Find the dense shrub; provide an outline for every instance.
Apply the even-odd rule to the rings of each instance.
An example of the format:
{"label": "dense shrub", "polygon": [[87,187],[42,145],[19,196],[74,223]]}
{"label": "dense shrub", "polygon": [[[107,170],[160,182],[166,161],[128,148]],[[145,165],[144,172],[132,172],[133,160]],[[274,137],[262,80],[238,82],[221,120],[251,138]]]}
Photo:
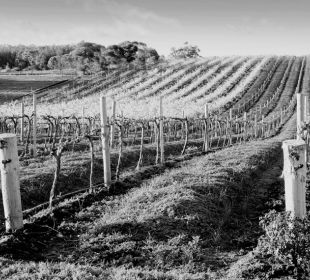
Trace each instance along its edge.
{"label": "dense shrub", "polygon": [[275,211],[271,211],[261,219],[260,223],[265,233],[259,240],[259,242],[255,252],[257,258],[266,264],[269,269],[269,276],[272,276],[286,274],[290,274],[299,279],[309,279],[310,273],[310,220],[308,216],[303,219],[300,219],[292,216],[291,213],[278,213]]}

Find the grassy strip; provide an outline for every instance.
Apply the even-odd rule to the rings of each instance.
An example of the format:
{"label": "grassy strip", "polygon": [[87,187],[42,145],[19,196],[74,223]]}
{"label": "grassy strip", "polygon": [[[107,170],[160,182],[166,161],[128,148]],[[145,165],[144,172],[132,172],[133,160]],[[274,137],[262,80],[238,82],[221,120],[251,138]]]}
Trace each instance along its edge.
{"label": "grassy strip", "polygon": [[[21,191],[23,210],[28,209],[36,206],[44,202],[48,201],[51,184],[53,180],[55,164],[53,158],[47,158],[25,159],[21,162]],[[68,152],[63,154],[62,161],[62,165],[60,181],[58,189],[59,196],[84,189],[89,185],[90,160],[89,151],[79,151],[74,153]],[[121,179],[133,173],[139,158],[139,145],[127,147],[123,153],[121,165]],[[181,153],[183,146],[183,141],[176,141],[165,144],[165,156],[168,160],[176,157]],[[99,184],[103,182],[103,175],[102,156],[101,152],[97,152],[95,156],[94,173],[93,184]],[[156,147],[153,143],[144,146],[143,157],[143,166],[150,166],[154,164],[156,156]],[[186,152],[188,154],[195,154],[202,149],[203,144],[201,139],[190,140]],[[111,155],[112,172],[116,169],[118,154],[117,150],[112,150]],[[2,201],[0,198],[0,217],[3,217],[3,212]],[[218,140],[216,138],[211,145],[216,150]],[[223,138],[219,142],[219,147],[223,146]]]}
{"label": "grassy strip", "polygon": [[[21,183],[21,192],[23,209],[28,209],[46,201],[48,201],[50,189],[54,174],[55,163],[52,158],[46,159],[36,159],[24,160],[22,164],[20,181]],[[60,181],[58,193],[64,194],[86,188],[89,184],[90,160],[89,152],[78,152],[73,154],[70,152],[64,154],[62,161],[62,165]],[[121,178],[133,173],[139,158],[139,146],[129,147],[124,151],[122,158],[121,171],[122,171]],[[146,145],[143,154],[143,166],[149,166],[154,164],[156,155],[156,146],[152,144]],[[102,154],[100,152],[96,153],[94,169],[94,184],[102,183],[103,177]],[[183,146],[183,141],[165,144],[165,154],[167,159],[172,158],[181,153]],[[196,152],[202,149],[202,140],[196,140],[189,143],[188,153]],[[118,157],[118,153],[115,149],[111,154],[112,173],[116,168]],[[0,216],[3,216],[2,198],[0,200]]]}

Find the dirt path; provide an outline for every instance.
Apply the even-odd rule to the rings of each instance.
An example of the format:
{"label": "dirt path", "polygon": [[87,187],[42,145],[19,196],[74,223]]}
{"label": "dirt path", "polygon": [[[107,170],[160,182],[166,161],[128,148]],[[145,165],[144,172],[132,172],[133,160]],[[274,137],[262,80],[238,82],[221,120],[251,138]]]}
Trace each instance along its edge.
{"label": "dirt path", "polygon": [[[271,164],[269,168],[260,173],[259,177],[253,184],[253,189],[257,189],[261,191],[261,197],[268,198],[266,201],[257,201],[257,213],[259,217],[271,209],[284,210],[284,182],[281,176],[282,176],[283,162],[282,141],[289,139],[294,138],[296,129],[295,122],[296,124],[296,115],[294,114],[284,127],[279,135],[275,136],[273,140],[277,141],[279,146],[277,149],[278,155]],[[223,253],[222,257],[226,259],[226,265],[224,266],[215,273],[216,279],[225,280],[232,279],[230,280],[235,280],[235,266],[239,267],[237,263],[248,257],[249,250],[240,250],[242,251],[228,252]]]}

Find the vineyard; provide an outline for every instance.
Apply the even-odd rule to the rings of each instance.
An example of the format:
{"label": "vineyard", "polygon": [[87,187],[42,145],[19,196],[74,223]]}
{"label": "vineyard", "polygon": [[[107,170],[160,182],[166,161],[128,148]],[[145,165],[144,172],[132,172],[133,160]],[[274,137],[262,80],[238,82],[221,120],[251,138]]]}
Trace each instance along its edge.
{"label": "vineyard", "polygon": [[[153,67],[120,69],[61,82],[53,87],[25,93],[22,98],[13,96],[11,101],[0,105],[0,133],[12,133],[16,135],[20,170],[20,185],[25,229],[0,243],[0,266],[6,266],[3,278],[30,279],[37,277],[63,279],[80,275],[78,279],[247,279],[244,275],[256,267],[246,264],[262,233],[259,224],[259,218],[272,209],[283,210],[283,181],[280,177],[283,163],[281,145],[284,140],[296,137],[296,93],[310,94],[310,57],[269,56],[237,57],[215,57],[161,62]],[[6,239],[3,208],[1,204],[1,235]],[[110,170],[110,180],[106,181],[106,173]],[[310,108],[303,108],[309,113]]]}

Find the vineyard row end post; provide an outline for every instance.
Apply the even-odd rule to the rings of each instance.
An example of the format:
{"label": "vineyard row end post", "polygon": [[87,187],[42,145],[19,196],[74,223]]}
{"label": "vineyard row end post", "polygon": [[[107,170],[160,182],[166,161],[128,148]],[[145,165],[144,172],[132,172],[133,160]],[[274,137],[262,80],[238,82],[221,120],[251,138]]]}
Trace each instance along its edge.
{"label": "vineyard row end post", "polygon": [[19,161],[17,149],[17,136],[14,134],[7,133],[5,134],[0,134],[0,164],[2,192],[6,231],[9,232],[17,230],[23,228],[23,220],[21,200],[20,190],[19,165]]}
{"label": "vineyard row end post", "polygon": [[308,111],[308,105],[309,107],[308,100],[308,96],[307,94],[303,94],[303,97],[304,101],[303,99],[304,105],[304,117],[305,121],[307,121]]}
{"label": "vineyard row end post", "polygon": [[164,132],[163,121],[164,123],[163,114],[163,101],[161,96],[160,98],[160,149],[161,155],[160,160],[161,164],[164,164],[165,161],[164,156]]}
{"label": "vineyard row end post", "polygon": [[300,93],[296,93],[297,103],[297,140],[300,140],[301,138],[302,130],[302,124],[304,121],[304,99],[302,94]]}
{"label": "vineyard row end post", "polygon": [[109,138],[109,128],[107,120],[107,118],[106,97],[102,96],[100,98],[100,106],[101,134],[103,159],[104,179],[104,183],[107,187],[111,185],[111,168],[110,159]]}
{"label": "vineyard row end post", "polygon": [[205,113],[204,111],[205,115],[205,143],[204,150],[205,152],[209,151],[209,144],[210,146],[209,139],[209,133],[208,129],[209,125],[209,115],[208,104],[205,104]]}
{"label": "vineyard row end post", "polygon": [[33,93],[33,157],[36,157],[37,155],[37,133],[36,135],[37,129],[37,98],[36,93]]}
{"label": "vineyard row end post", "polygon": [[244,128],[244,141],[246,141],[247,133],[247,114],[245,111],[243,116]]}
{"label": "vineyard row end post", "polygon": [[232,107],[229,111],[229,145],[232,145],[233,139],[232,141],[233,129],[233,112]]}
{"label": "vineyard row end post", "polygon": [[[85,108],[83,105],[82,110],[82,122],[81,127],[82,133],[84,136],[87,132],[86,133],[85,122]],[[89,133],[91,134],[91,130]]]}
{"label": "vineyard row end post", "polygon": [[20,136],[20,140],[23,144],[24,140],[24,98],[22,98],[21,105],[21,121]]}
{"label": "vineyard row end post", "polygon": [[110,134],[110,146],[113,147],[114,143],[115,129],[115,125],[114,123],[116,111],[116,102],[117,101],[113,100],[112,107],[112,120]]}
{"label": "vineyard row end post", "polygon": [[290,212],[295,216],[301,218],[305,217],[306,211],[306,171],[306,144],[304,140],[297,140],[288,140],[284,141],[282,146],[283,150],[284,159],[283,174],[285,185],[285,203],[286,211]]}

